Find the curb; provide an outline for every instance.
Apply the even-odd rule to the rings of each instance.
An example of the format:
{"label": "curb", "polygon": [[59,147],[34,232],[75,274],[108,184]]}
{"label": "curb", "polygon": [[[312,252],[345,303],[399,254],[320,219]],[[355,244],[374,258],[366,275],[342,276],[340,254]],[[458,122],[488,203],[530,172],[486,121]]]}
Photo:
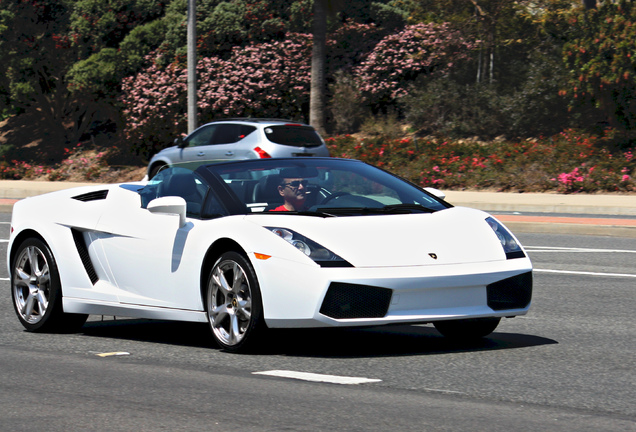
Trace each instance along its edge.
{"label": "curb", "polygon": [[512,215],[499,215],[493,211],[494,216],[501,221],[511,230],[516,233],[570,234],[573,235],[584,235],[605,236],[629,238],[636,238],[636,219],[600,218],[572,217],[534,216]]}

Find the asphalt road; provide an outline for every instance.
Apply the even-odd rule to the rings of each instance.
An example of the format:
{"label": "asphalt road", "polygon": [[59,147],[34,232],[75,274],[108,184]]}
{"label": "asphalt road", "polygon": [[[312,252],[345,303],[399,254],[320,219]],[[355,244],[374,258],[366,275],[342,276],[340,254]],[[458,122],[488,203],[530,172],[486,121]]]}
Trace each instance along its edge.
{"label": "asphalt road", "polygon": [[[180,323],[91,318],[80,333],[56,335],[25,333],[12,310],[6,266],[0,268],[0,431],[157,430],[268,431],[394,431],[636,431],[636,315],[636,239],[524,234],[518,236],[527,247],[536,269],[532,310],[527,316],[504,320],[493,335],[473,345],[449,343],[430,326],[402,326],[350,331],[280,331],[272,334],[268,349],[259,355],[231,355],[218,350],[211,341],[206,326]],[[275,370],[303,372],[341,377],[369,378],[377,381],[354,385],[317,382],[258,374]],[[5,257],[10,215],[0,214],[0,251]]]}

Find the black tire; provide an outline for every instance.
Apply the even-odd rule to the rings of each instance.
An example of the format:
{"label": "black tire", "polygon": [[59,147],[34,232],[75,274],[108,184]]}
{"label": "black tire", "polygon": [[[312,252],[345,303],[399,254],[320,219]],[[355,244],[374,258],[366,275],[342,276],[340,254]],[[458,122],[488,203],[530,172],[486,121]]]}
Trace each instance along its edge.
{"label": "black tire", "polygon": [[229,352],[243,352],[254,349],[259,346],[266,328],[263,316],[262,300],[258,281],[252,266],[245,256],[231,250],[221,255],[212,268],[208,277],[205,301],[208,319],[214,339],[221,348]]}
{"label": "black tire", "polygon": [[495,330],[499,323],[501,318],[477,318],[473,319],[466,319],[443,321],[438,321],[434,322],[435,328],[445,337],[457,340],[472,340],[482,338],[490,334]]}
{"label": "black tire", "polygon": [[164,163],[160,164],[154,165],[150,172],[149,177],[149,179],[151,179],[155,177],[158,172],[166,166],[166,164],[162,164]]}
{"label": "black tire", "polygon": [[62,306],[62,290],[57,266],[54,258],[48,246],[38,238],[28,238],[19,245],[11,265],[11,287],[14,309],[21,323],[30,332],[70,332],[79,329],[85,322],[89,315],[64,313]]}

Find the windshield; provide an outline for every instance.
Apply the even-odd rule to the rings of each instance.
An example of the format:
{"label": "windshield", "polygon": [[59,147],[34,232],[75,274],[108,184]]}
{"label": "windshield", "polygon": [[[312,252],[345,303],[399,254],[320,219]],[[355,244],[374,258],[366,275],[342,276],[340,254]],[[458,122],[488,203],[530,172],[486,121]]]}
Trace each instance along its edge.
{"label": "windshield", "polygon": [[244,205],[248,213],[280,212],[309,213],[328,215],[358,215],[362,214],[432,212],[444,209],[451,206],[418,187],[384,171],[359,161],[344,159],[330,159],[297,158],[293,159],[270,159],[208,165],[203,168],[209,171],[223,182],[240,203]]}

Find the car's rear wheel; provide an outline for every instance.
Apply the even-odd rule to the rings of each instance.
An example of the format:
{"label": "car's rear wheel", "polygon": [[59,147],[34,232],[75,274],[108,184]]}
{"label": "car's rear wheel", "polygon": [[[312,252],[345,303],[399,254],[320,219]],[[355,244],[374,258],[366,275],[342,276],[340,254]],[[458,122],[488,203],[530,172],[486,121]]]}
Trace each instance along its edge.
{"label": "car's rear wheel", "polygon": [[440,333],[446,337],[458,340],[465,340],[478,339],[486,336],[492,333],[496,328],[500,322],[500,318],[477,318],[473,319],[465,319],[434,322],[434,326]]}
{"label": "car's rear wheel", "polygon": [[64,313],[62,307],[62,290],[57,266],[54,258],[48,246],[38,238],[30,238],[22,242],[18,248],[11,267],[12,271],[11,278],[13,303],[17,316],[24,327],[30,331],[47,332],[58,331],[62,332],[75,330],[82,326],[87,319],[87,315],[73,314]]}
{"label": "car's rear wheel", "polygon": [[225,253],[217,260],[209,274],[206,299],[206,303],[208,318],[214,338],[220,347],[227,351],[234,352],[242,351],[256,347],[265,328],[260,290],[254,270],[248,260],[242,255],[236,252],[231,251]]}

